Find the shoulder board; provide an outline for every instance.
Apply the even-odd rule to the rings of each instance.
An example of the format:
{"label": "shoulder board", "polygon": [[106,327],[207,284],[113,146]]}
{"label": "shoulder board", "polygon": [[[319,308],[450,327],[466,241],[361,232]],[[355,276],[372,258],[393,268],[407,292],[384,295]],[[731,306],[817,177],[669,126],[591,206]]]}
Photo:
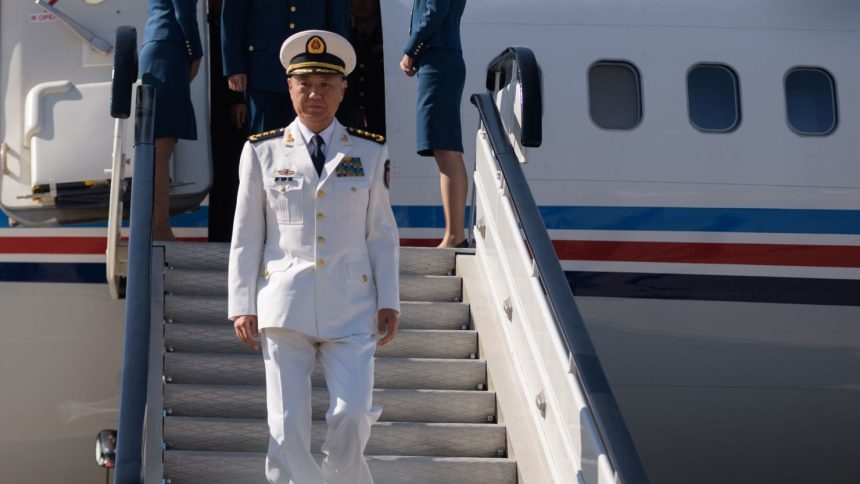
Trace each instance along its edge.
{"label": "shoulder board", "polygon": [[278,129],[252,135],[248,137],[248,141],[252,142],[252,143],[281,136],[285,132],[286,128]]}
{"label": "shoulder board", "polygon": [[351,135],[373,141],[380,144],[385,144],[385,137],[381,135],[373,133],[359,129],[348,127],[347,130]]}

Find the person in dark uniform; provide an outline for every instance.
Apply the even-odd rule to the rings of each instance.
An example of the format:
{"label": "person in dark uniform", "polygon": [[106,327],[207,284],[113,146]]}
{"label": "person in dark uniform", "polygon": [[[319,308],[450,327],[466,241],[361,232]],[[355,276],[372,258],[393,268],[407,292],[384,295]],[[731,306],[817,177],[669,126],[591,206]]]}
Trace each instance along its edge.
{"label": "person in dark uniform", "polygon": [[379,0],[351,0],[352,25],[351,40],[357,54],[357,66],[348,79],[350,100],[358,119],[358,124],[369,131],[385,136],[385,98],[383,40]]}
{"label": "person in dark uniform", "polygon": [[211,95],[210,103],[213,174],[212,184],[209,194],[208,238],[210,242],[229,242],[232,236],[233,216],[235,212],[236,196],[239,181],[238,174],[238,161],[247,136],[245,127],[247,115],[247,110],[243,93],[229,90],[227,78],[223,73],[223,64],[221,60],[221,12],[222,0],[208,0],[209,32],[209,64]]}
{"label": "person in dark uniform", "polygon": [[466,0],[414,0],[409,38],[399,67],[408,76],[418,75],[417,112],[417,153],[422,156],[434,156],[440,170],[440,185],[445,222],[445,233],[438,247],[465,247],[467,243],[464,228],[465,208],[468,186],[468,179],[464,165],[460,113],[461,98],[465,82],[465,64],[463,59],[460,35],[460,20],[464,11]]}
{"label": "person in dark uniform", "polygon": [[195,140],[197,136],[195,116],[190,95],[190,83],[197,73],[203,53],[197,21],[196,10],[197,0],[149,0],[149,14],[144,33],[143,43],[139,60],[139,69],[143,83],[154,86],[156,93],[156,104],[154,134],[156,163],[153,223],[153,239],[158,240],[173,240],[174,236],[170,227],[169,212],[169,162],[178,138]]}
{"label": "person in dark uniform", "polygon": [[237,92],[244,92],[248,106],[246,129],[251,133],[258,133],[287,126],[295,117],[286,84],[286,78],[283,68],[278,61],[279,50],[285,39],[291,35],[304,30],[319,29],[335,32],[345,37],[349,36],[349,8],[346,0],[224,0],[222,7],[222,58],[230,89]]}

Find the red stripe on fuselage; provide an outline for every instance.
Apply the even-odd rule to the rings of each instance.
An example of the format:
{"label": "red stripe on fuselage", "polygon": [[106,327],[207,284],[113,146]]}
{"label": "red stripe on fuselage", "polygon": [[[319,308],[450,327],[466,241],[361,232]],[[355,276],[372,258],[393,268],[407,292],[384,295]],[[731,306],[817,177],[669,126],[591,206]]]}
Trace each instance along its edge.
{"label": "red stripe on fuselage", "polygon": [[[613,241],[587,241],[557,240],[553,242],[560,259],[572,260],[675,263],[765,265],[860,268],[860,246],[822,245],[709,243]],[[105,237],[0,237],[0,254],[51,254],[88,255],[105,253],[106,241]],[[401,246],[432,247],[438,244],[438,239],[416,239],[401,239]],[[199,238],[187,238],[186,241],[203,241]]]}
{"label": "red stripe on fuselage", "polygon": [[[82,255],[105,254],[107,243],[106,237],[0,237],[0,254],[48,254],[71,255]],[[181,241],[192,242],[205,242],[206,238],[187,237],[189,238],[177,238]]]}
{"label": "red stripe on fuselage", "polygon": [[[816,267],[837,267],[860,268],[860,246],[782,244],[655,242],[621,241],[589,241],[557,240],[552,242],[560,259],[569,260],[674,263],[765,265]],[[422,247],[435,246],[439,241],[435,239],[402,239],[400,245]]]}
{"label": "red stripe on fuselage", "polygon": [[553,242],[560,259],[573,260],[678,263],[766,265],[824,267],[860,267],[860,246],[777,244],[657,242],[603,241],[580,241],[558,240]]}
{"label": "red stripe on fuselage", "polygon": [[104,254],[106,249],[106,237],[0,237],[0,253],[11,254],[69,254],[73,255],[92,254]]}

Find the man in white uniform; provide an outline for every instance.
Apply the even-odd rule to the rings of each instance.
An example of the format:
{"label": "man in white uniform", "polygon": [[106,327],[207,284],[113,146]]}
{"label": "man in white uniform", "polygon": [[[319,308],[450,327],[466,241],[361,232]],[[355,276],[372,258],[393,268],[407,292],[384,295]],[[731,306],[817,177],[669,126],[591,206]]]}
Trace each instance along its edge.
{"label": "man in white uniform", "polygon": [[[363,454],[371,429],[381,410],[371,406],[375,347],[392,341],[397,330],[399,310],[398,271],[398,233],[389,202],[387,149],[381,136],[341,126],[334,117],[346,89],[346,77],[355,65],[355,54],[348,40],[326,31],[304,31],[285,40],[279,56],[287,71],[289,91],[298,118],[286,128],[250,137],[240,161],[240,179],[229,265],[229,312],[238,338],[248,346],[259,347],[255,337],[260,333],[266,374],[268,419],[271,434],[265,472],[270,482],[300,484],[369,484],[373,482]],[[322,450],[326,457],[320,467],[311,453],[310,375],[318,358],[324,368],[331,403],[326,416],[328,431]]]}

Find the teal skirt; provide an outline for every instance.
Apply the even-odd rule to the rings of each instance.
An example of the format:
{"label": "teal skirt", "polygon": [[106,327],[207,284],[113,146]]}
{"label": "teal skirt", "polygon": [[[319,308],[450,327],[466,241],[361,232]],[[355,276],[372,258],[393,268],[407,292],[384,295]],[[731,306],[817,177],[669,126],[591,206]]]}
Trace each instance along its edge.
{"label": "teal skirt", "polygon": [[463,152],[461,121],[461,102],[465,81],[466,69],[461,50],[428,48],[417,61],[418,70],[417,119],[417,153],[422,156],[433,156],[433,151],[438,149]]}
{"label": "teal skirt", "polygon": [[152,41],[144,44],[140,52],[139,64],[141,79],[144,84],[155,86],[156,103],[154,134],[154,138],[177,138],[193,140],[197,139],[195,116],[190,93],[190,62],[185,45],[168,41]]}

